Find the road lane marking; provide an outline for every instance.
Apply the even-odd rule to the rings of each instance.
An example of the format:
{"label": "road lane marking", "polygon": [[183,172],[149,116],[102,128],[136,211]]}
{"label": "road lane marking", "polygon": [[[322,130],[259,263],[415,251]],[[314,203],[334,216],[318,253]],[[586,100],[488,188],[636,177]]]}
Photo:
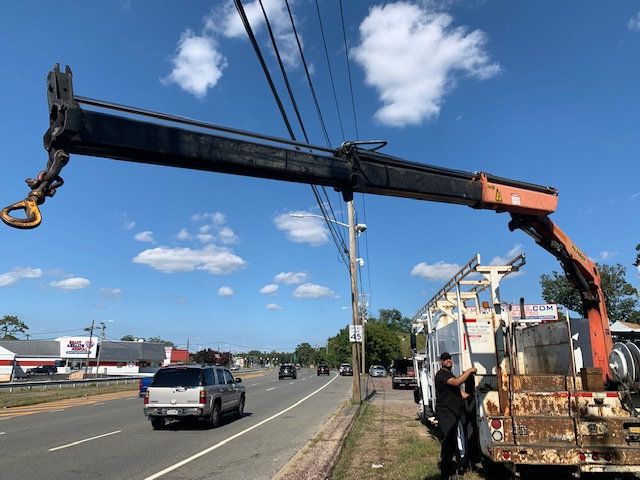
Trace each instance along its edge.
{"label": "road lane marking", "polygon": [[333,379],[295,403],[281,411],[240,432],[237,433],[220,442],[173,465],[157,473],[145,478],[144,480],[155,480],[213,451],[239,437],[265,424],[298,406],[328,386],[337,378],[337,374]]}
{"label": "road lane marking", "polygon": [[266,389],[266,391],[276,390],[274,389],[277,387],[274,387]]}
{"label": "road lane marking", "polygon": [[49,411],[49,413],[53,413],[58,412],[65,411],[65,409],[55,409],[57,410],[53,410]]}
{"label": "road lane marking", "polygon": [[296,382],[289,382],[290,385],[294,384]]}
{"label": "road lane marking", "polygon": [[0,435],[2,435],[6,434],[6,432],[0,432]]}
{"label": "road lane marking", "polygon": [[100,402],[92,404],[95,406],[99,405],[103,405],[106,403],[104,402]]}
{"label": "road lane marking", "polygon": [[259,384],[257,383],[252,383],[254,384],[249,384],[249,386],[254,386]]}
{"label": "road lane marking", "polygon": [[109,436],[120,433],[122,431],[118,430],[116,431],[115,431],[100,435],[81,440],[64,445],[48,449],[51,452],[63,449],[81,444],[90,441]]}

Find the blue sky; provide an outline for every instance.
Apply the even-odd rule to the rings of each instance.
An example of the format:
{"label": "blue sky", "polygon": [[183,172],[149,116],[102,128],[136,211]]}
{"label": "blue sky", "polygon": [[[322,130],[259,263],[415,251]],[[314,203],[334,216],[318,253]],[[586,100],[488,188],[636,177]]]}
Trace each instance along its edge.
{"label": "blue sky", "polygon": [[[557,187],[561,193],[554,219],[593,259],[626,264],[629,281],[640,287],[638,271],[633,269],[634,247],[640,240],[638,142],[640,54],[640,6],[636,1],[599,4],[592,2],[361,2],[344,2],[359,139],[387,139],[386,153],[416,161],[494,174]],[[80,329],[94,320],[108,321],[107,336],[160,336],[197,347],[217,345],[219,341],[259,348],[292,349],[298,342],[322,343],[350,320],[348,272],[321,222],[291,218],[289,212],[319,213],[308,186],[73,156],[63,175],[66,183],[43,208],[43,225],[31,232],[2,228],[0,238],[0,315],[15,314],[28,323],[34,339],[54,337],[51,332]],[[251,46],[225,2],[90,1],[54,3],[11,1],[3,3],[3,28],[0,33],[3,170],[0,181],[2,204],[14,203],[28,193],[22,179],[36,174],[47,161],[41,138],[48,124],[44,79],[55,61],[72,66],[76,94],[157,110],[283,137],[287,134]],[[503,283],[503,297],[540,301],[539,275],[560,267],[522,233],[509,233],[506,216],[451,205],[360,195],[355,198],[359,221],[367,223],[368,256],[362,236],[359,255],[365,259],[364,284],[372,309],[397,308],[410,317],[439,286],[450,271],[479,252],[486,262],[523,250],[528,256],[524,273]],[[290,0],[333,147],[343,140],[331,90],[314,1]],[[283,50],[293,88],[313,143],[323,144],[323,138],[292,37],[283,1],[264,1]],[[346,140],[355,138],[338,5],[336,0],[319,0]],[[284,100],[285,92],[254,1],[245,4]],[[329,192],[339,220],[347,216],[337,194]]]}

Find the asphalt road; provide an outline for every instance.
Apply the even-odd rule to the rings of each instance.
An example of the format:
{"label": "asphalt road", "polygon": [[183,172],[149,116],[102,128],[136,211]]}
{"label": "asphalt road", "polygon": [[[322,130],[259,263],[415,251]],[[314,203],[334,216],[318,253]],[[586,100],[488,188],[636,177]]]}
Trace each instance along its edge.
{"label": "asphalt road", "polygon": [[311,438],[315,432],[349,395],[352,377],[317,376],[315,371],[302,369],[297,380],[277,380],[277,371],[271,371],[264,376],[244,381],[247,399],[244,418],[227,417],[218,429],[179,423],[165,430],[154,431],[142,412],[142,399],[130,397],[23,416],[3,418],[0,422],[0,478],[5,480],[40,479],[58,480],[83,479],[104,479],[151,480],[156,478],[169,479],[269,479]]}

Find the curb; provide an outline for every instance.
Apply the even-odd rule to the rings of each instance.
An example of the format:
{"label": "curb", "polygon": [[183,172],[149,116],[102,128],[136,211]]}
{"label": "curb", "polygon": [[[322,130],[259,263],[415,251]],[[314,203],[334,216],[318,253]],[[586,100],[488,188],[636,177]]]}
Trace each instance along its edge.
{"label": "curb", "polygon": [[295,455],[273,476],[271,480],[327,480],[331,475],[344,445],[344,440],[354,424],[360,409],[360,405],[353,405],[345,401],[329,419],[304,446],[299,452]]}

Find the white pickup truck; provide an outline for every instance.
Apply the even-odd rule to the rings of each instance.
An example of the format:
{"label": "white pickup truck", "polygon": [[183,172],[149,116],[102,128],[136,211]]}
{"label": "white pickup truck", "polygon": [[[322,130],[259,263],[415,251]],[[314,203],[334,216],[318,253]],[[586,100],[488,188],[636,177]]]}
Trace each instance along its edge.
{"label": "white pickup truck", "polygon": [[212,429],[218,426],[222,414],[231,413],[242,416],[245,403],[245,390],[240,378],[234,378],[226,368],[215,366],[188,365],[190,366],[171,366],[162,368],[155,374],[154,379],[144,396],[144,413],[151,422],[153,429],[160,429],[164,427],[167,419],[176,419],[195,418],[206,422]]}

